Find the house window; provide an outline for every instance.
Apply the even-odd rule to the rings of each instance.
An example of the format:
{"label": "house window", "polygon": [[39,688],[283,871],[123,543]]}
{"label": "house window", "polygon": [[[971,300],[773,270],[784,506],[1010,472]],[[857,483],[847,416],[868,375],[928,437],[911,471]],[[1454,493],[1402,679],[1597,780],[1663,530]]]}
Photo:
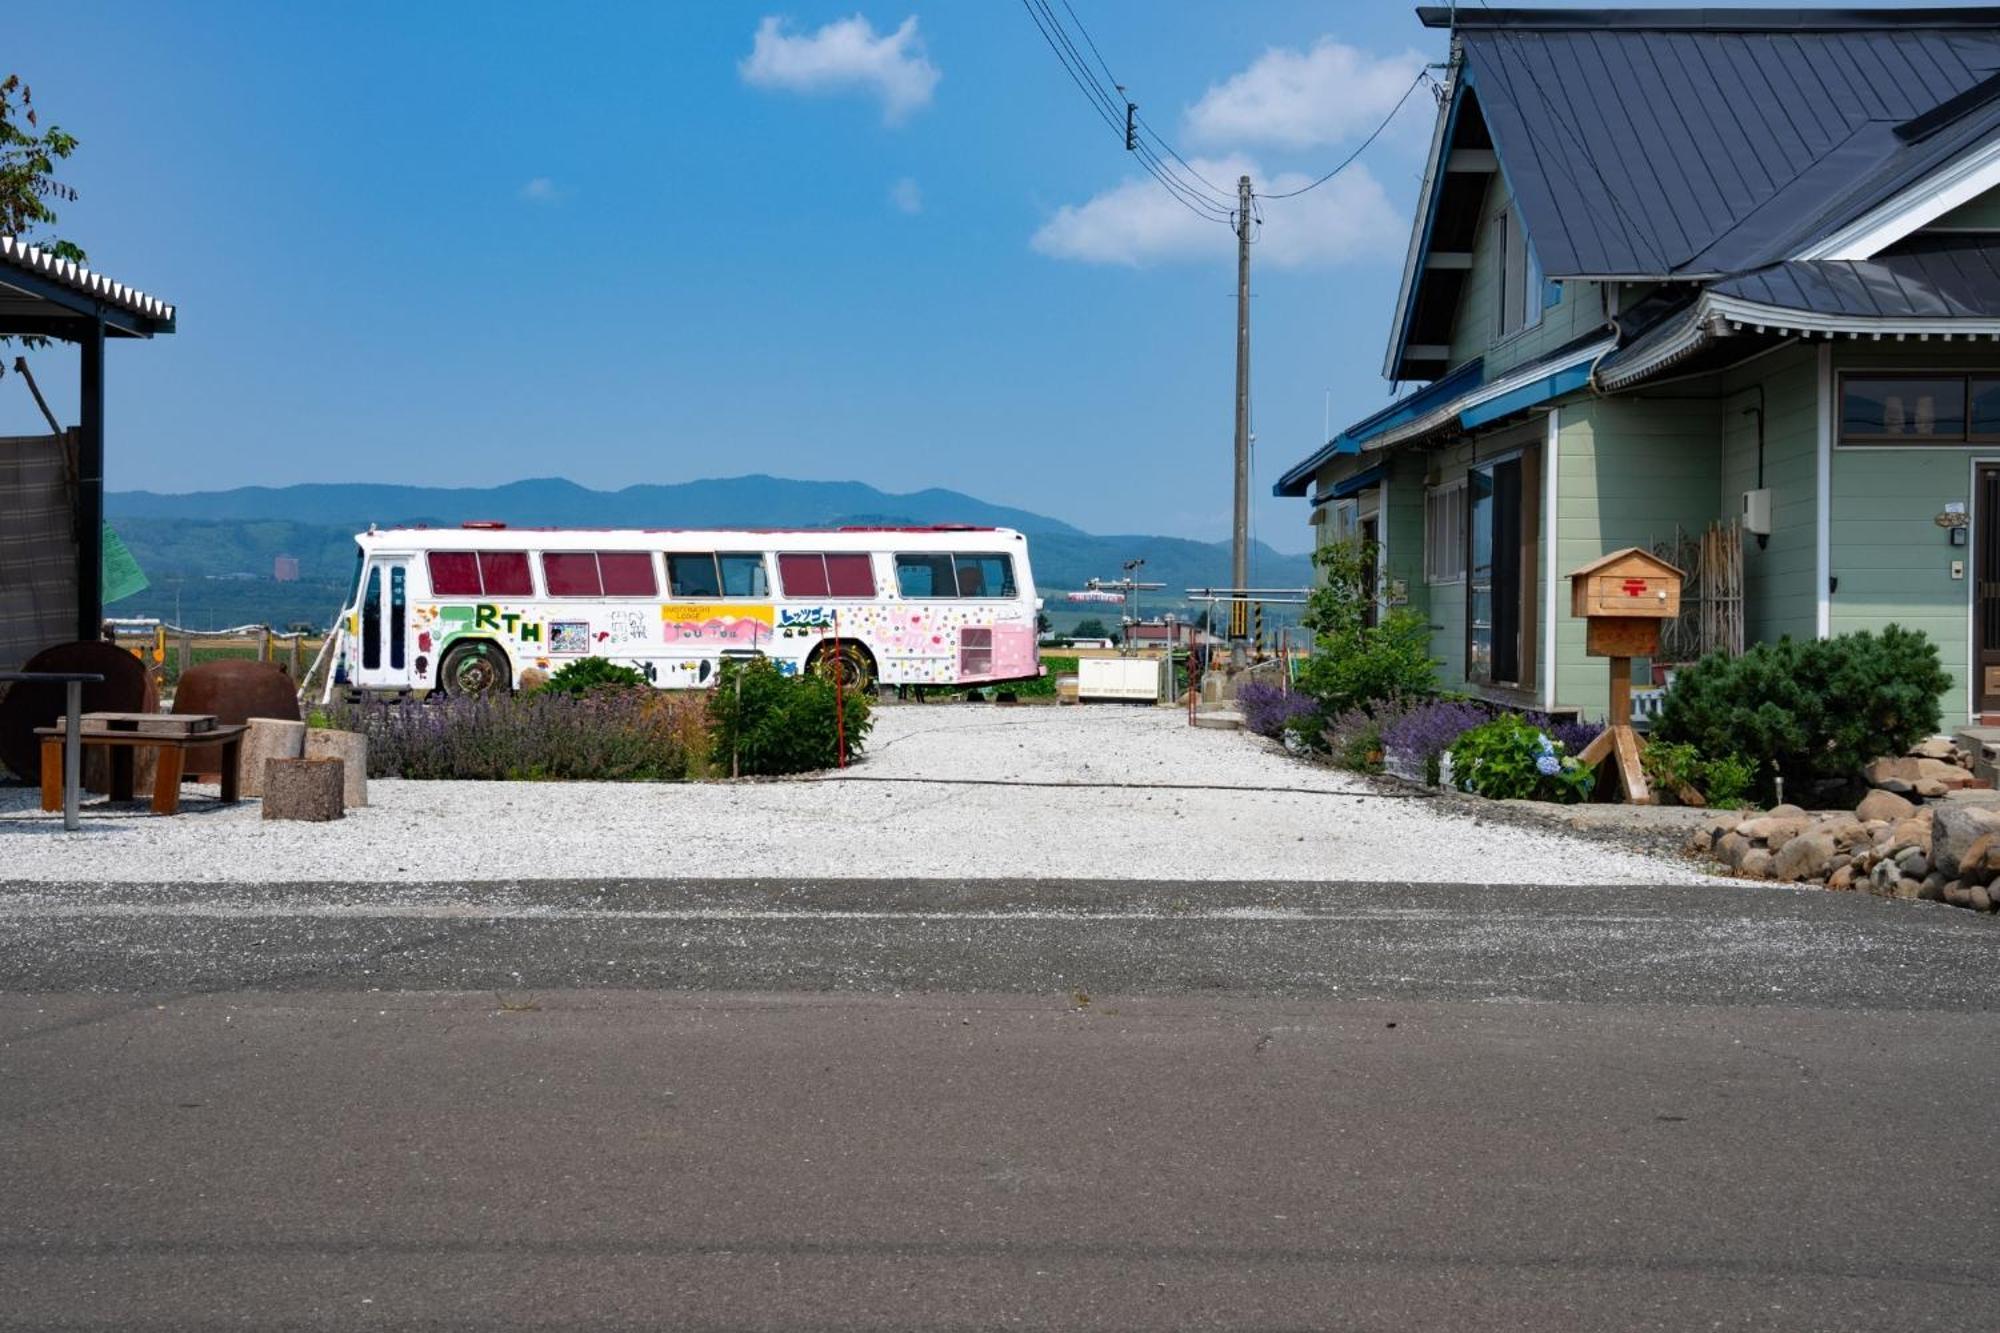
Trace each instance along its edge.
{"label": "house window", "polygon": [[1461,583],[1465,576],[1465,549],[1467,484],[1462,480],[1426,491],[1425,499],[1425,541],[1424,554],[1426,582],[1433,585]]}
{"label": "house window", "polygon": [[1906,373],[1902,374],[1842,375],[1840,382],[1840,441],[1844,444],[1883,445],[1941,445],[2000,442],[2000,374]]}
{"label": "house window", "polygon": [[1500,235],[1501,268],[1500,297],[1501,304],[1500,331],[1504,337],[1541,324],[1547,288],[1540,265],[1515,210],[1509,209],[1499,215],[1496,222]]}

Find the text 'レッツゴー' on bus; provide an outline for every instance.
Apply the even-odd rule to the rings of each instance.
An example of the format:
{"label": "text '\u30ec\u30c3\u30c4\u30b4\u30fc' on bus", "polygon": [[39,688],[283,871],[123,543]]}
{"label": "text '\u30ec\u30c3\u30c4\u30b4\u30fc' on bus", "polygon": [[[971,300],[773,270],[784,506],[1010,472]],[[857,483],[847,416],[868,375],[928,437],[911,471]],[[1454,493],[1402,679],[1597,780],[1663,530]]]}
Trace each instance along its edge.
{"label": "text '\u30ec\u30c3\u30c4\u30b4\u30fc' on bus", "polygon": [[516,688],[527,671],[553,672],[568,662],[594,656],[630,666],[660,687],[701,687],[713,681],[725,659],[767,656],[781,672],[838,671],[851,686],[993,684],[1039,676],[1035,590],[1024,537],[1009,529],[945,527],[682,531],[515,529],[486,522],[455,529],[373,529],[359,536],[358,578],[339,625],[343,632],[333,681],[364,691],[430,691],[467,696]]}

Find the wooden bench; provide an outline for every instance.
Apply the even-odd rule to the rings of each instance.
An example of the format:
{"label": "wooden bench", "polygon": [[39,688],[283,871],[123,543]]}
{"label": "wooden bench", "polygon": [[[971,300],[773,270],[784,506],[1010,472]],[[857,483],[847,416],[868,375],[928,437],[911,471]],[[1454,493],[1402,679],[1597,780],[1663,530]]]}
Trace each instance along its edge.
{"label": "wooden bench", "polygon": [[[220,800],[225,804],[238,801],[238,753],[247,725],[218,725],[214,716],[134,713],[83,713],[78,738],[83,747],[95,746],[111,749],[110,799],[114,801],[132,801],[134,785],[134,750],[149,747],[159,752],[150,803],[153,814],[172,815],[178,810],[186,750],[193,746],[220,745],[222,755]],[[41,760],[42,809],[49,812],[63,809],[65,726],[35,729],[42,739]]]}

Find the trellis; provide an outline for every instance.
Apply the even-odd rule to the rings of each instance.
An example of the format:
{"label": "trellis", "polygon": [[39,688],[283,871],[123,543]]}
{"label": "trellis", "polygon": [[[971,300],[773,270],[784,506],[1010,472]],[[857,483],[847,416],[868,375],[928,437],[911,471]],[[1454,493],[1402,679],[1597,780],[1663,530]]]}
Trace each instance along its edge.
{"label": "trellis", "polygon": [[1661,660],[1669,662],[1691,662],[1716,651],[1738,656],[1744,649],[1744,577],[1741,523],[1712,522],[1697,536],[1677,525],[1672,539],[1653,543],[1652,553],[1680,568],[1686,574],[1680,615],[1662,626]]}

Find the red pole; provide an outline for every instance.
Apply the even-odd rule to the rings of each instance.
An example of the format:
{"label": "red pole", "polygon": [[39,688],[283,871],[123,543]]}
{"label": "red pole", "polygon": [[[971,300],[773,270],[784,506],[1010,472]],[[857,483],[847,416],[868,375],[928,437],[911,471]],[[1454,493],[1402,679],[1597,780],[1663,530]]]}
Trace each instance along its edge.
{"label": "red pole", "polygon": [[837,758],[838,767],[844,769],[846,765],[846,753],[844,735],[844,698],[843,681],[845,664],[841,652],[837,609],[832,615],[835,670],[834,678],[836,698]]}

